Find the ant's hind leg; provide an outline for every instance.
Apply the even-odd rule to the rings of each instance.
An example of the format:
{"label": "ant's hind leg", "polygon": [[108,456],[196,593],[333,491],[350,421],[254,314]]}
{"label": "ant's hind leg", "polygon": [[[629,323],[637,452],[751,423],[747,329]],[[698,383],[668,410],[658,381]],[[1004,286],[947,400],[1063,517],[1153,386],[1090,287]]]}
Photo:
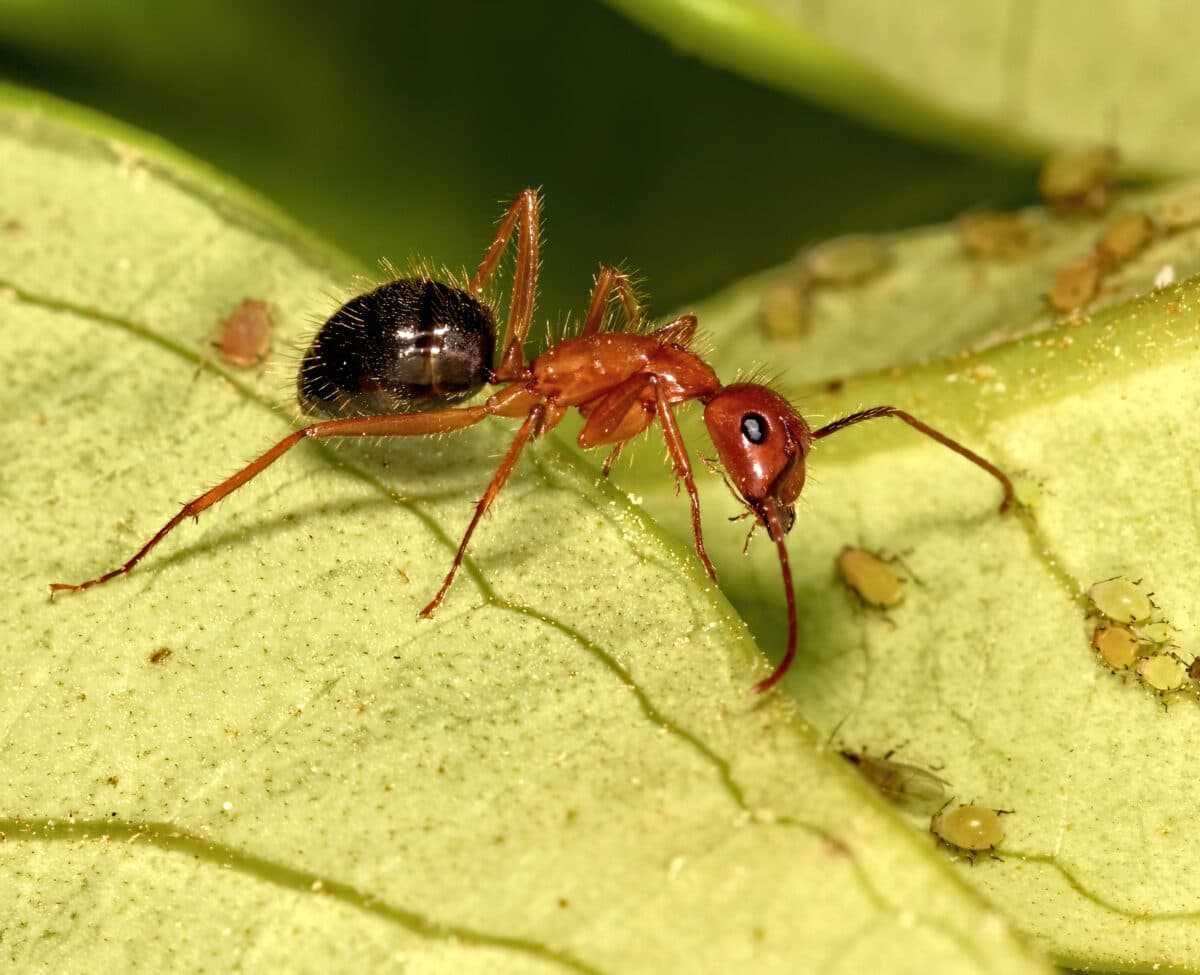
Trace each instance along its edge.
{"label": "ant's hind leg", "polygon": [[289,450],[305,439],[335,437],[376,437],[413,436],[449,432],[470,426],[497,412],[494,405],[324,421],[293,432],[235,474],[185,505],[123,565],[102,575],[78,584],[50,583],[51,594],[61,591],[81,591],[98,585],[131,571],[167,534],[188,517],[195,517],[230,494],[262,472]]}
{"label": "ant's hind leg", "polygon": [[544,431],[547,414],[546,406],[538,404],[531,409],[508,449],[486,490],[476,505],[475,511],[458,547],[452,565],[436,595],[419,613],[422,618],[431,618],[442,602],[463,560],[470,540],[478,524],[504,486],[516,465],[522,450],[533,437]]}
{"label": "ant's hind leg", "polygon": [[1014,498],[1014,488],[1008,476],[996,466],[975,452],[908,413],[891,406],[879,406],[856,412],[812,431],[812,440],[818,440],[837,432],[847,427],[864,421],[878,418],[895,417],[980,467],[999,481],[1004,494],[999,510],[1003,513],[1012,505]]}
{"label": "ant's hind leg", "polygon": [[532,321],[536,297],[540,246],[540,198],[537,190],[531,188],[522,191],[508,208],[493,240],[469,284],[470,293],[478,296],[496,268],[513,232],[517,232],[517,255],[507,320],[505,344],[499,365],[494,377],[495,383],[523,378],[526,370],[523,347]]}

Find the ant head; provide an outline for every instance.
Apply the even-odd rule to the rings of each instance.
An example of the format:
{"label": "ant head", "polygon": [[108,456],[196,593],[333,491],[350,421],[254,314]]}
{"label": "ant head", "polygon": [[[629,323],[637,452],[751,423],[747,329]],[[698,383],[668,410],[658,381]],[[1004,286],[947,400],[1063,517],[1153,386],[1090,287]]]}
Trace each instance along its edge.
{"label": "ant head", "polygon": [[706,403],[704,417],[711,438],[738,494],[769,532],[771,539],[779,541],[794,524],[794,503],[803,488],[805,477],[805,457],[811,443],[811,432],[806,422],[781,395],[760,384],[740,383],[724,387]]}

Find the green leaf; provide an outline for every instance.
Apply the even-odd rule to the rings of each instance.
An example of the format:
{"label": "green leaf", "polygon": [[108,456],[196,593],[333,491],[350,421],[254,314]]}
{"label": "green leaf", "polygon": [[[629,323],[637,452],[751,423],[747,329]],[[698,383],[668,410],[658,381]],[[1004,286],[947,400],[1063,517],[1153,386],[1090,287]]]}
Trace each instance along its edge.
{"label": "green leaf", "polygon": [[[1045,971],[999,917],[949,872],[929,836],[912,833],[801,721],[786,696],[753,700],[747,690],[765,666],[741,624],[684,550],[550,443],[536,444],[473,545],[471,559],[435,621],[415,616],[445,571],[470,509],[510,431],[499,425],[433,441],[301,447],[194,524],[184,524],[131,575],[82,594],[48,600],[45,584],[87,576],[122,560],[188,496],[227,474],[293,428],[288,349],[346,278],[344,266],[242,191],[128,130],[7,90],[0,108],[0,281],[5,528],[5,767],[0,852],[9,888],[1,911],[5,958],[20,969],[273,970],[380,969],[410,964],[425,971],[508,971],[823,970],[869,957],[879,972]],[[270,302],[278,325],[272,369],[236,372],[220,364],[209,344],[219,321],[246,297]]]}
{"label": "green leaf", "polygon": [[666,37],[683,50],[767,84],[791,91],[894,132],[979,151],[1037,159],[1056,147],[1102,142],[1118,144],[1133,169],[1152,173],[1194,171],[1200,154],[1200,139],[1190,122],[1196,111],[1193,52],[1197,13],[1191,6],[1164,8],[1130,1],[1100,5],[1083,2],[1044,4],[939,0],[915,10],[882,0],[800,3],[795,0],[608,0],[611,6]]}
{"label": "green leaf", "polygon": [[[965,255],[960,226],[928,228],[876,240],[884,257],[873,276],[845,285],[802,283],[805,260],[748,281],[697,307],[722,377],[757,362],[804,383],[795,400],[814,425],[882,402],[905,408],[1011,471],[1028,505],[1005,517],[995,513],[1000,494],[993,479],[900,423],[874,421],[818,442],[808,461],[809,478],[789,540],[801,609],[801,653],[785,686],[810,721],[837,745],[879,754],[902,745],[896,758],[938,770],[959,798],[1010,810],[1000,861],[962,868],[962,875],[1062,962],[1103,971],[1200,970],[1200,885],[1193,867],[1199,855],[1191,755],[1200,724],[1195,685],[1161,697],[1129,671],[1113,673],[1090,646],[1098,620],[1084,593],[1095,583],[1117,576],[1138,581],[1172,629],[1166,650],[1187,665],[1200,648],[1196,545],[1196,417],[1200,397],[1200,230],[1162,227],[1200,201],[1200,183],[1119,198],[1118,211],[1153,214],[1161,227],[1148,248],[1105,276],[1098,299],[1072,315],[1050,315],[1044,299],[1059,269],[1090,254],[1108,220],[1024,214],[1035,244],[1006,262]],[[761,542],[741,558],[742,537],[721,523],[741,510],[714,477],[702,489],[707,539],[724,590],[767,648],[782,650],[784,611],[774,552]],[[904,604],[884,614],[864,608],[837,579],[833,560],[845,545],[895,553],[908,580]],[[618,475],[660,522],[690,540],[687,510],[663,482],[659,447],[653,461]],[[767,341],[762,314],[782,286],[801,295],[793,340]],[[1167,268],[1181,283],[1155,291]]]}

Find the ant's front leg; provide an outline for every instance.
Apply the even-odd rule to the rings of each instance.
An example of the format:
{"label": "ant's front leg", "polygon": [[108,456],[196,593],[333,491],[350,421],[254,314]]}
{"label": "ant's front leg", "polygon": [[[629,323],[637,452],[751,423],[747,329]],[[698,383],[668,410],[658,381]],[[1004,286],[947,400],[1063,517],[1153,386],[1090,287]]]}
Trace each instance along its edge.
{"label": "ant's front leg", "polygon": [[652,380],[656,399],[657,415],[662,427],[664,439],[675,469],[676,476],[683,482],[689,498],[694,537],[697,554],[710,578],[716,583],[716,572],[704,547],[699,499],[687,451],[671,407],[659,382]]}
{"label": "ant's front leg", "polygon": [[515,381],[525,377],[526,369],[523,346],[531,325],[536,300],[540,242],[540,198],[537,189],[529,188],[521,192],[506,211],[493,241],[469,283],[469,292],[478,297],[495,270],[506,247],[515,230],[517,234],[517,255],[507,320],[505,344],[493,382]]}

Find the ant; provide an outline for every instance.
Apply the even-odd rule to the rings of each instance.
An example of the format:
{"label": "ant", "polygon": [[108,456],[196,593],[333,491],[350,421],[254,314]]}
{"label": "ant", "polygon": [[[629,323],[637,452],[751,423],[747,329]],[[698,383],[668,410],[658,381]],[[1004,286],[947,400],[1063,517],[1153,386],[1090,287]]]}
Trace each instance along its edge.
{"label": "ant", "polygon": [[[465,289],[427,277],[395,279],[344,303],[320,328],[299,368],[298,401],[305,413],[330,417],[292,432],[244,468],[185,505],[122,566],[80,584],[51,583],[51,592],[84,590],[126,573],[184,519],[196,516],[251,480],[301,441],[312,438],[424,436],[460,430],[495,416],[523,421],[476,508],[441,587],[419,615],[428,619],[438,609],[455,577],[475,529],[504,486],[527,444],[555,427],[572,406],[586,419],[577,439],[581,448],[611,447],[603,468],[606,475],[625,443],[658,422],[677,477],[688,493],[696,552],[710,578],[717,579],[703,542],[698,493],[674,409],[697,399],[731,489],[776,545],[787,600],[787,651],[772,673],[752,688],[761,694],[785,676],[797,652],[797,613],[785,538],[795,522],[794,505],[805,483],[806,458],[814,442],[866,420],[894,416],[987,471],[1003,485],[1002,513],[1014,500],[1010,479],[989,461],[906,412],[888,405],[861,410],[813,430],[781,395],[758,383],[722,384],[711,367],[690,349],[698,319],[688,313],[651,332],[642,328],[641,310],[627,275],[601,264],[581,330],[526,362],[523,346],[533,318],[539,261],[539,192],[526,188],[508,207],[482,260]],[[517,254],[502,355],[494,367],[496,312],[483,291],[515,234]],[[605,330],[605,317],[615,289],[627,320],[624,330]],[[478,406],[445,405],[489,385],[502,387]],[[413,413],[416,403],[436,406]]]}

